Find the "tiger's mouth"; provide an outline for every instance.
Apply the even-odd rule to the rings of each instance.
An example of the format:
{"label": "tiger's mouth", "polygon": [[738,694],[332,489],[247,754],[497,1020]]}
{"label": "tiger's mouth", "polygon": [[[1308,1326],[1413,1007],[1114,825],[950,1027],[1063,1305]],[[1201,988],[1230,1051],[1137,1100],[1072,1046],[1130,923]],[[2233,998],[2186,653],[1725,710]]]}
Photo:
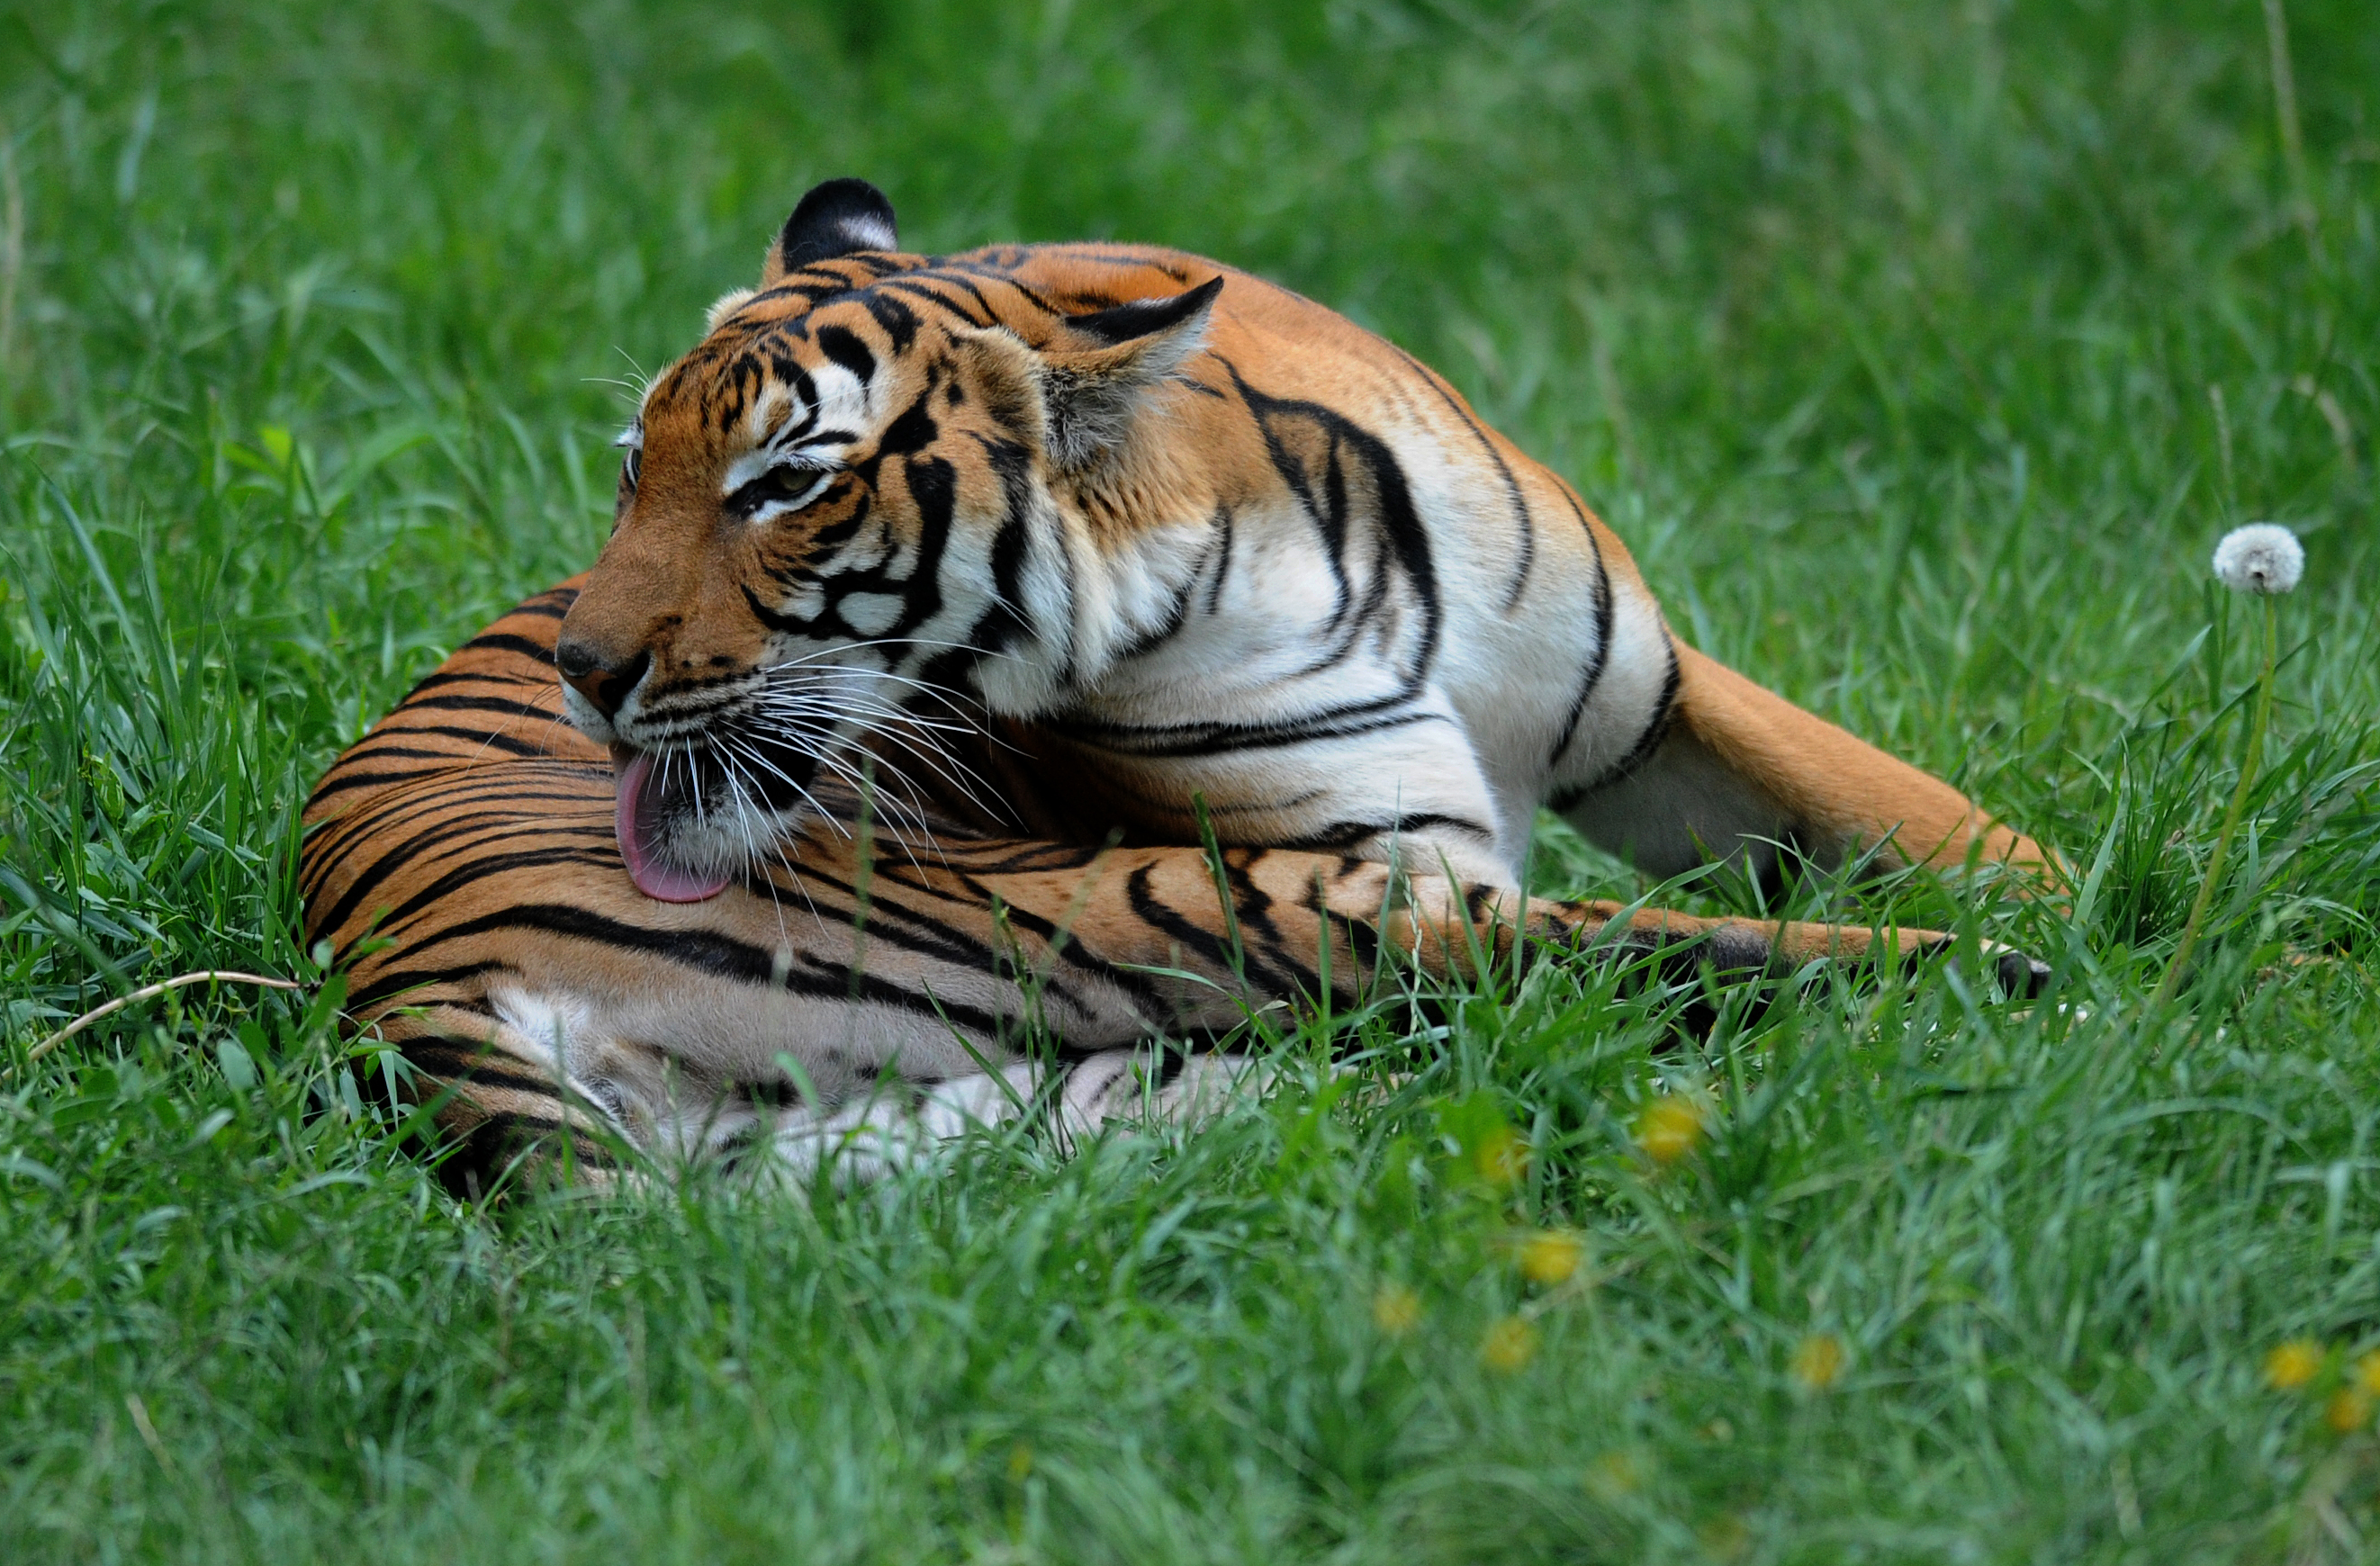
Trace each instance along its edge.
{"label": "tiger's mouth", "polygon": [[816,770],[812,759],[789,747],[738,746],[735,754],[697,741],[658,753],[615,743],[611,747],[617,785],[614,824],[618,845],[630,878],[640,892],[658,901],[690,904],[716,896],[774,844],[787,818],[808,800],[808,786]]}
{"label": "tiger's mouth", "polygon": [[615,834],[631,880],[645,895],[672,904],[705,901],[724,890],[731,877],[722,868],[699,869],[678,862],[670,852],[674,825],[700,800],[700,785],[691,764],[681,768],[676,781],[667,776],[653,753],[631,752],[625,763],[614,754],[616,782]]}

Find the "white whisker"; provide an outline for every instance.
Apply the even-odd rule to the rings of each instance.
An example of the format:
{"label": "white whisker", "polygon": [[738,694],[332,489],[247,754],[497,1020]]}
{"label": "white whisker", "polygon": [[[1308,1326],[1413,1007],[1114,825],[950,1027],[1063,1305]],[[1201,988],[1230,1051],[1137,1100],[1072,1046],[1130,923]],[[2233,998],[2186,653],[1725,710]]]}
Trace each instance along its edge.
{"label": "white whisker", "polygon": [[[935,736],[941,734],[978,734],[984,731],[917,714],[868,697],[840,701],[814,692],[791,692],[774,688],[762,692],[759,705],[771,717],[798,724],[804,718],[823,717],[836,720],[863,734],[881,736],[926,762],[972,806],[995,819],[1005,819],[1010,813],[993,807],[984,796],[992,785]],[[868,722],[877,717],[887,722]]]}
{"label": "white whisker", "polygon": [[832,644],[780,662],[762,666],[755,672],[765,674],[783,668],[795,667],[856,650],[889,647],[917,647],[973,652],[977,655],[1014,659],[1017,655],[974,647],[970,644],[928,638],[907,637],[881,637],[856,642]]}
{"label": "white whisker", "polygon": [[716,736],[713,741],[714,748],[723,753],[727,747],[735,747],[747,760],[765,769],[800,795],[810,809],[847,838],[851,835],[847,827],[831,812],[827,810],[807,788],[770,759],[747,740],[731,733]]}
{"label": "white whisker", "polygon": [[[929,849],[944,860],[937,840],[912,791],[907,804],[878,789],[866,773],[853,771],[841,758],[823,757],[820,759],[847,780],[865,810],[872,805],[888,812],[898,809],[905,814],[917,835],[924,838]],[[897,831],[892,835],[914,868],[923,874],[923,865],[917,860],[909,831]]]}
{"label": "white whisker", "polygon": [[[737,793],[739,823],[746,842],[750,865],[758,867],[763,856],[752,827],[752,817],[774,815],[761,807],[761,795],[758,787],[747,791],[744,774],[732,757],[722,754],[720,759],[729,771],[731,785]],[[782,833],[772,830],[769,833],[772,852],[810,912],[822,935],[826,934],[826,922],[788,856]],[[784,914],[774,877],[763,874],[777,916],[781,937],[789,950],[792,942],[784,926]]]}
{"label": "white whisker", "polygon": [[[854,836],[849,827],[840,819],[826,811],[808,792],[786,775],[746,736],[730,734],[720,736],[721,745],[735,748],[747,760],[772,771],[809,800],[813,811],[848,839]],[[852,771],[843,759],[830,751],[796,742],[792,746],[817,764],[832,770],[865,797],[880,797],[868,789],[865,778]],[[933,840],[929,822],[917,805],[914,795],[905,809],[913,828],[931,844]],[[894,834],[914,866],[922,871],[909,844],[906,832]],[[787,743],[781,735],[778,743]],[[899,801],[887,801],[898,807]]]}
{"label": "white whisker", "polygon": [[[873,737],[895,747],[921,761],[972,807],[998,820],[1010,815],[984,796],[993,786],[929,732],[935,725],[916,724],[911,715],[895,709],[886,710],[893,723],[876,722],[848,712],[830,714],[842,720],[840,726],[853,731],[848,748],[864,750],[898,773],[881,747],[871,748],[863,742]],[[802,724],[795,722],[791,733],[802,734]]]}

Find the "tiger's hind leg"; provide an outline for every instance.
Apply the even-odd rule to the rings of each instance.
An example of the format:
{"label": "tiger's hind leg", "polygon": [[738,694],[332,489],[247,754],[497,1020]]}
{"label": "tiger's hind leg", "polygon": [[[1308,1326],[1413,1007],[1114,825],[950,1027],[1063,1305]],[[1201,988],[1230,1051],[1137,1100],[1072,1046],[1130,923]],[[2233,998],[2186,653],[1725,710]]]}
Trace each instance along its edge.
{"label": "tiger's hind leg", "polygon": [[[1562,943],[1649,964],[1672,983],[1712,977],[1722,984],[1769,985],[1808,969],[1877,972],[1949,960],[1959,948],[1956,935],[1912,926],[1874,929],[1860,926],[1691,916],[1662,909],[1624,910],[1613,903],[1560,904],[1576,922]],[[2041,993],[2052,975],[2048,965],[2004,944],[1985,940],[1978,950],[1997,985],[2011,997],[2028,998]]]}
{"label": "tiger's hind leg", "polygon": [[1885,868],[1922,864],[1955,870],[1973,854],[2057,883],[2058,866],[2036,843],[1999,824],[1948,783],[1882,752],[1689,647],[1675,645],[1672,698],[1656,715],[1636,752],[1601,776],[1556,779],[1555,805],[1589,839],[1661,878],[1709,862],[1738,862],[1765,886],[1779,879],[1780,846],[1828,870],[1871,850]]}
{"label": "tiger's hind leg", "polygon": [[[1236,896],[1228,917],[1216,897],[1214,864],[1196,849],[1151,849],[1119,855],[1102,872],[981,874],[972,889],[1023,929],[1061,928],[1039,916],[1073,914],[1063,961],[1087,973],[1164,970],[1195,977],[1199,1002],[1176,994],[1170,1011],[1176,1026],[1220,1031],[1270,1001],[1310,1002],[1328,988],[1340,1006],[1362,1002],[1390,968],[1452,983],[1475,977],[1482,959],[1500,968],[1543,962],[1637,962],[1660,982],[1772,989],[1810,971],[1884,970],[1949,958],[1957,940],[1944,931],[1702,917],[1606,902],[1527,901],[1495,885],[1397,876],[1381,864],[1282,851],[1229,850],[1222,869]],[[759,1155],[789,1173],[863,1183],[930,1159],[959,1137],[1034,1119],[1066,1150],[1121,1124],[1191,1125],[1272,1079],[1262,1054],[1213,1051],[1149,1037],[1049,1060],[1003,1057],[996,1038],[977,1039],[978,1072],[909,1079],[888,1072],[868,1089],[823,1107],[784,1097],[772,1120],[738,1120],[733,1108],[691,1111],[691,1118],[731,1134],[673,1138],[675,1147],[709,1146],[742,1162]],[[2037,992],[2049,970],[2022,953],[1985,941],[1982,953],[1999,984],[2013,995]],[[1050,942],[1018,935],[1014,966],[1046,973],[1062,959]],[[1139,1025],[1118,1014],[1087,1031],[1164,1030],[1154,1012]],[[1108,895],[1127,898],[1131,917],[1104,918]],[[1023,1019],[1029,983],[1011,991],[1010,1020]]]}
{"label": "tiger's hind leg", "polygon": [[406,1007],[381,1014],[367,1029],[399,1055],[405,1103],[430,1113],[443,1180],[466,1195],[492,1195],[525,1167],[550,1168],[574,1183],[607,1185],[620,1176],[623,1152],[639,1141],[618,1099],[601,1083],[576,1078],[567,1068],[568,1007],[555,1010],[547,1026],[523,1026],[484,1006],[459,999]]}

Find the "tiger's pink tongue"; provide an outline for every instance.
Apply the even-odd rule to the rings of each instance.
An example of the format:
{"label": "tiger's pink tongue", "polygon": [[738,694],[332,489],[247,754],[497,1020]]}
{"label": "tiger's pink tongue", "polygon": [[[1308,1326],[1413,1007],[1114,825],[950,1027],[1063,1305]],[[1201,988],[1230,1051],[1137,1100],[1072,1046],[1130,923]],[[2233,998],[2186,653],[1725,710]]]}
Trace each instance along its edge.
{"label": "tiger's pink tongue", "polygon": [[615,758],[617,786],[614,832],[632,882],[647,896],[669,903],[696,903],[715,896],[727,886],[729,879],[725,874],[712,875],[684,868],[667,861],[658,849],[663,828],[663,805],[652,784],[655,761],[650,754],[638,753],[622,766]]}

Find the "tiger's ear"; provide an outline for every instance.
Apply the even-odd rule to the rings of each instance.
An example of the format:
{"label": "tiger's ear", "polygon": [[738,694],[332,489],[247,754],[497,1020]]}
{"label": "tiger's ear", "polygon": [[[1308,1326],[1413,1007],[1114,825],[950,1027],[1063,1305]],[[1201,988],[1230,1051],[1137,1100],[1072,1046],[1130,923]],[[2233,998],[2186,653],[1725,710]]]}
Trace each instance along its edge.
{"label": "tiger's ear", "polygon": [[882,192],[866,180],[847,177],[827,180],[809,190],[793,211],[764,261],[760,286],[766,289],[803,266],[859,251],[892,251],[898,249],[897,225],[892,207]]}
{"label": "tiger's ear", "polygon": [[1064,339],[1047,345],[1040,352],[1044,443],[1055,466],[1066,471],[1084,470],[1123,442],[1145,394],[1174,372],[1203,347],[1211,308],[1225,281],[1220,276],[1180,295],[1132,302],[1092,313],[1066,318]]}
{"label": "tiger's ear", "polygon": [[706,335],[716,331],[720,323],[755,297],[757,289],[732,289],[713,301],[707,310],[704,330]]}

